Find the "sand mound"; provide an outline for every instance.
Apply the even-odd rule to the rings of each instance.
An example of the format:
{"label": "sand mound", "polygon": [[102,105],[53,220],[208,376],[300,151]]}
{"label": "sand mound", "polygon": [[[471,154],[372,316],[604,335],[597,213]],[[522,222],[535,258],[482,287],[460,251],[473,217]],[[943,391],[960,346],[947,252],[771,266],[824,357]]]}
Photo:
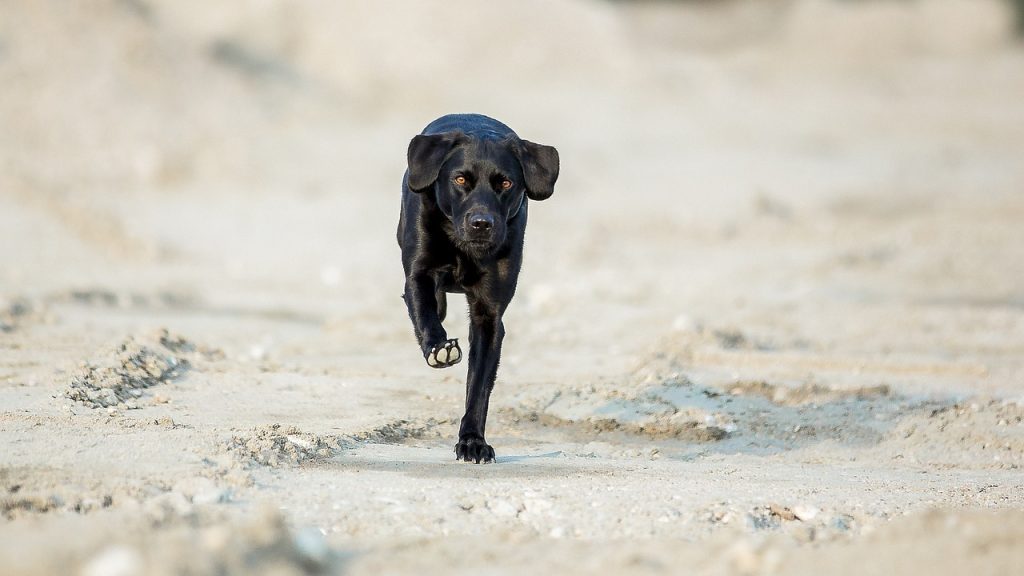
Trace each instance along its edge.
{"label": "sand mound", "polygon": [[[286,575],[338,574],[343,557],[329,547],[317,530],[311,529],[294,531],[288,527],[280,512],[268,508],[242,519],[221,514],[204,514],[189,518],[174,518],[155,531],[137,519],[114,513],[93,517],[89,529],[83,530],[83,519],[75,517],[63,518],[42,530],[23,533],[16,538],[25,546],[17,556],[0,553],[0,560],[16,574],[78,574],[84,576],[208,574]],[[68,544],[56,553],[51,546],[30,546],[55,539],[67,540]]]}
{"label": "sand mound", "polygon": [[809,404],[819,404],[847,400],[869,400],[888,397],[891,393],[889,386],[883,384],[849,389],[837,389],[813,383],[804,383],[800,385],[791,387],[772,384],[763,380],[741,381],[731,385],[726,388],[727,393],[733,396],[758,396],[766,399],[774,404],[786,406],[799,406]]}
{"label": "sand mound", "polygon": [[692,443],[716,442],[727,437],[729,433],[727,429],[707,422],[699,415],[684,413],[677,413],[664,418],[653,418],[634,421],[600,415],[577,417],[565,417],[546,412],[511,408],[501,410],[499,414],[515,423],[532,423],[548,428],[561,428],[582,436],[598,436],[604,434],[621,434],[656,440],[672,439]]}
{"label": "sand mound", "polygon": [[285,427],[279,424],[255,427],[247,434],[233,436],[226,444],[226,450],[234,454],[237,459],[247,466],[263,465],[273,467],[296,466],[308,461],[328,458],[332,457],[347,446],[349,441],[341,436],[323,436],[303,432],[295,427]]}
{"label": "sand mound", "polygon": [[192,361],[200,352],[194,344],[180,336],[171,334],[165,329],[150,337],[129,337],[113,350],[85,363],[73,376],[64,396],[93,408],[109,407],[138,408],[137,400],[142,397],[145,389],[177,379],[189,370]]}
{"label": "sand mound", "polygon": [[940,400],[919,399],[893,394],[886,385],[841,388],[812,383],[793,385],[763,381],[739,381],[721,386],[696,384],[680,372],[662,377],[649,384],[614,385],[567,390],[540,402],[530,402],[501,412],[516,422],[536,423],[544,427],[575,429],[588,435],[623,434],[649,440],[675,440],[697,444],[712,444],[728,440],[728,449],[761,453],[792,449],[814,442],[831,440],[853,445],[879,444],[907,415],[924,416],[949,404]]}

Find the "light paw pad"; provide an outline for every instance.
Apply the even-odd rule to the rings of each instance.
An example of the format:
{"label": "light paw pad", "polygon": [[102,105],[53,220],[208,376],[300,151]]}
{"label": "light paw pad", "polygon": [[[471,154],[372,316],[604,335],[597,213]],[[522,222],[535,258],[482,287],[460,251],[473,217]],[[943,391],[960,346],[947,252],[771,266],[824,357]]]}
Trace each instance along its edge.
{"label": "light paw pad", "polygon": [[434,368],[446,368],[457,364],[462,358],[462,353],[457,341],[457,339],[452,339],[436,346],[430,351],[425,356],[427,364]]}

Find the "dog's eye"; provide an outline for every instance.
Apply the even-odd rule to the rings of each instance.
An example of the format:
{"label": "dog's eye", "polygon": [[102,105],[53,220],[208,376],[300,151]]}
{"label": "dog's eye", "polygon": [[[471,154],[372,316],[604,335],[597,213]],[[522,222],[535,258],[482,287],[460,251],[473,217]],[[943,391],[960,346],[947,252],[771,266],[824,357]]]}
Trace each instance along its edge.
{"label": "dog's eye", "polygon": [[455,184],[459,185],[460,186],[464,186],[466,183],[466,179],[465,177],[460,175],[461,176],[456,176],[454,179]]}
{"label": "dog's eye", "polygon": [[511,189],[513,184],[510,180],[506,179],[501,182],[501,189],[503,190],[507,190]]}

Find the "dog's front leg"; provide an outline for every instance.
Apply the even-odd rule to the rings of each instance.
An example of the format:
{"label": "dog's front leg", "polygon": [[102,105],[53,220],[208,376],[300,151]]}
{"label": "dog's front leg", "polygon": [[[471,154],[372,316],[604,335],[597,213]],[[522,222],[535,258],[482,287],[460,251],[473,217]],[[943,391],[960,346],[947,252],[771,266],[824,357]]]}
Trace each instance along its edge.
{"label": "dog's front leg", "polygon": [[504,334],[504,329],[500,313],[481,309],[471,303],[471,314],[469,365],[467,384],[466,411],[461,423],[458,442],[455,449],[458,459],[480,463],[493,461],[495,457],[494,449],[485,442],[485,429],[490,395],[495,382]]}
{"label": "dog's front leg", "polygon": [[428,273],[413,273],[406,280],[404,297],[417,339],[428,365],[435,368],[445,368],[458,363],[463,357],[456,338],[449,340],[440,320],[438,300],[436,292],[437,287],[434,278]]}

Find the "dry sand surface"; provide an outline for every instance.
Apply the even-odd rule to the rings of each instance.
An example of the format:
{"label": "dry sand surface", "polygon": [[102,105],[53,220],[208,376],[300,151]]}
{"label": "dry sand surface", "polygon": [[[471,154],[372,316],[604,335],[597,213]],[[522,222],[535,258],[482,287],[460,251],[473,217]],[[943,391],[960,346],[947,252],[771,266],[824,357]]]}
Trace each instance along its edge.
{"label": "dry sand surface", "polygon": [[[836,2],[817,0],[637,4],[588,1],[494,3],[0,1],[0,575],[508,573],[873,574],[1024,574],[1024,51],[1002,1]],[[442,372],[424,366],[399,296],[403,280],[394,233],[407,140],[435,116],[456,111],[486,112],[507,122],[526,138],[559,147],[563,171],[554,197],[532,206],[525,267],[506,323],[508,334],[488,431],[499,462],[489,465],[456,464],[452,450],[464,392],[465,364]],[[454,313],[447,330],[466,341],[466,318]]]}

